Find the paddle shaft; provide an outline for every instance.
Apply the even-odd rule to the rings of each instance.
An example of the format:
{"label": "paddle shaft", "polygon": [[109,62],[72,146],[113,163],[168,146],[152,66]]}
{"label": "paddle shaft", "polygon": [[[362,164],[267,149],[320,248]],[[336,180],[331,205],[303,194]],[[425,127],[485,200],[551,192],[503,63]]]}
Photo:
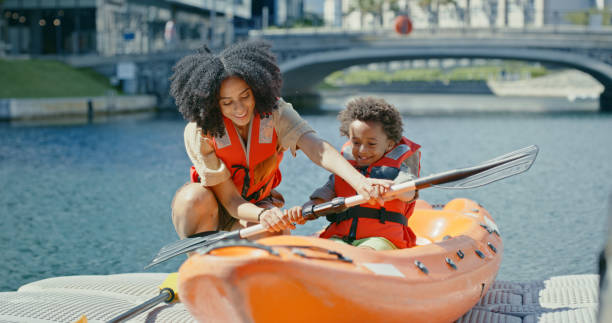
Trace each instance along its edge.
{"label": "paddle shaft", "polygon": [[[335,198],[331,201],[316,205],[312,205],[302,210],[303,217],[309,220],[313,220],[321,216],[341,212],[348,208],[365,203],[366,201],[360,194],[346,198],[340,197]],[[398,195],[406,192],[415,190],[415,181],[408,181],[399,184],[393,185],[390,190],[383,195],[383,199],[388,200],[392,199]],[[260,224],[242,229],[239,232],[240,238],[246,238],[268,231]]]}
{"label": "paddle shaft", "polygon": [[106,323],[113,323],[122,322],[132,318],[150,309],[163,302],[169,303],[173,301],[175,297],[175,294],[173,290],[169,288],[163,288],[160,292],[160,294],[133,308],[115,317]]}
{"label": "paddle shaft", "polygon": [[[399,195],[407,192],[427,188],[439,184],[447,183],[466,178],[525,157],[526,156],[520,154],[513,157],[495,160],[476,166],[467,168],[451,170],[444,172],[397,184],[391,186],[390,190],[383,195],[383,200],[390,200],[395,198]],[[328,202],[316,205],[312,205],[302,210],[303,216],[308,220],[312,220],[325,215],[341,212],[345,209],[368,202],[362,195],[356,195],[346,198],[340,197]],[[268,231],[260,224],[239,230],[239,238],[246,238]]]}

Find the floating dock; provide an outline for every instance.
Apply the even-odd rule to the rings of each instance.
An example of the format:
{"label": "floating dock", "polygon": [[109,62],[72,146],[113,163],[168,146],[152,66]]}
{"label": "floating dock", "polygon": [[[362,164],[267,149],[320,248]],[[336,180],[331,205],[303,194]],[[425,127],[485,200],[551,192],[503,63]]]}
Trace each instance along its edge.
{"label": "floating dock", "polygon": [[[89,276],[70,276],[45,279],[24,285],[15,292],[0,292],[0,323],[13,322],[75,322],[85,314],[89,322],[105,322],[159,294],[159,285],[167,278],[168,273],[132,273],[128,274]],[[597,323],[599,276],[594,274],[584,275],[556,276],[542,281],[520,282],[496,281],[477,305],[456,322],[461,323],[546,323],[568,322]],[[160,304],[148,311],[134,318],[129,322],[195,322],[182,303]]]}

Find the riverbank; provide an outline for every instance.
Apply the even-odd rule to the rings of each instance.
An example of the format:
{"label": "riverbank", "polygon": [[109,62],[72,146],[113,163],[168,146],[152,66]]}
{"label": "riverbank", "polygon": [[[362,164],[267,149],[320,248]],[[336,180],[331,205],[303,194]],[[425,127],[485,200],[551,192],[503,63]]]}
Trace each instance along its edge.
{"label": "riverbank", "polygon": [[487,81],[487,85],[496,96],[502,96],[550,97],[565,98],[572,103],[577,100],[594,99],[598,99],[604,88],[601,84],[588,74],[575,70],[565,70],[554,73],[533,79],[506,81],[492,80]]}
{"label": "riverbank", "polygon": [[460,113],[485,113],[534,112],[538,113],[553,112],[599,112],[599,97],[603,90],[603,86],[589,75],[575,70],[561,70],[536,78],[511,80],[459,80],[446,82],[441,80],[425,81],[405,81],[386,83],[377,82],[365,85],[351,85],[333,88],[320,88],[318,94],[305,97],[299,97],[291,102],[297,107],[309,111],[307,107],[315,106],[324,112],[335,113],[344,107],[350,99],[360,96],[380,96],[393,104],[404,114],[418,115]]}
{"label": "riverbank", "polygon": [[83,117],[91,119],[97,115],[108,115],[150,111],[154,110],[157,104],[156,96],[149,95],[122,95],[110,82],[106,77],[90,69],[84,68],[75,68],[61,62],[49,60],[11,59],[0,59],[0,120],[11,120],[52,119],[71,117]]}
{"label": "riverbank", "polygon": [[407,93],[348,90],[343,91],[321,92],[320,105],[322,112],[335,114],[344,107],[349,100],[361,96],[374,96],[381,97],[395,106],[403,115],[429,115],[471,113],[536,113],[559,112],[599,112],[599,103],[597,99],[577,99],[570,101],[565,97],[541,96],[498,96],[491,94],[452,94],[430,93],[425,94],[415,93],[405,94]]}
{"label": "riverbank", "polygon": [[418,94],[486,94],[498,96],[531,97],[552,97],[565,98],[570,101],[578,99],[598,99],[604,88],[600,83],[590,76],[577,70],[562,70],[538,77],[526,79],[514,79],[500,80],[494,79],[484,80],[425,80],[382,82],[374,82],[363,85],[349,85],[333,88],[325,87],[320,90],[329,93],[347,91]]}
{"label": "riverbank", "polygon": [[151,95],[132,95],[128,96],[120,95],[107,95],[105,96],[79,97],[53,98],[22,98],[0,99],[0,120],[24,120],[37,119],[58,118],[78,116],[83,117],[92,118],[98,115],[104,115],[128,113],[150,111],[154,110],[156,105],[156,97]]}

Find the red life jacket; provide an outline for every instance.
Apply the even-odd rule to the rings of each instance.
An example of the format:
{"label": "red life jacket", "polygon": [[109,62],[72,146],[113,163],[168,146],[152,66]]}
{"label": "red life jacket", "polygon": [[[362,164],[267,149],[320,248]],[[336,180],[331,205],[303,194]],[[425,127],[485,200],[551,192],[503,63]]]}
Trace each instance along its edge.
{"label": "red life jacket", "polygon": [[[320,236],[321,238],[340,237],[349,243],[355,240],[370,237],[383,237],[389,240],[398,248],[407,248],[415,245],[416,237],[412,230],[407,226],[407,222],[414,209],[415,202],[407,203],[398,199],[385,202],[383,206],[366,204],[353,207],[341,213],[328,216],[328,220],[332,222]],[[395,179],[399,173],[400,167],[403,161],[415,153],[421,146],[403,137],[395,147],[376,162],[367,167],[364,176],[374,178]],[[336,196],[341,197],[353,196],[357,193],[349,184],[340,177],[335,174],[334,183]],[[352,144],[349,140],[342,148],[342,154],[352,165],[357,166],[351,152]]]}
{"label": "red life jacket", "polygon": [[[277,135],[273,123],[272,114],[263,114],[255,113],[249,129],[248,140],[245,147],[236,128],[230,119],[223,117],[223,121],[225,125],[225,132],[223,136],[212,138],[213,146],[216,156],[223,162],[230,171],[232,180],[244,199],[254,203],[268,196],[273,188],[279,185],[282,178],[279,167],[283,154],[282,150],[277,151]],[[191,178],[193,182],[199,182],[199,176],[192,165]]]}

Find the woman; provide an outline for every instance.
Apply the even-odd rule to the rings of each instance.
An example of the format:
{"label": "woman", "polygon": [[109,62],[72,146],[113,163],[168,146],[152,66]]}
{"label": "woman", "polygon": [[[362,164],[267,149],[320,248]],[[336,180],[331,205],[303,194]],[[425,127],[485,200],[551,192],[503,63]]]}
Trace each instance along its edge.
{"label": "woman", "polygon": [[293,223],[304,223],[299,213],[279,210],[284,202],[281,195],[273,189],[280,183],[281,177],[278,167],[284,151],[290,149],[293,156],[299,148],[316,164],[341,177],[360,194],[369,199],[382,201],[380,192],[389,188],[390,181],[368,179],[355,170],[331,145],[318,137],[314,131],[289,104],[280,99],[282,80],[280,71],[267,43],[256,41],[234,44],[215,56],[205,47],[195,54],[185,57],[176,64],[172,78],[171,92],[182,115],[188,122],[184,134],[186,150],[193,164],[191,182],[184,185],[176,192],[172,205],[172,220],[178,235],[183,238],[205,231],[242,229],[251,223],[261,223],[269,232],[279,232],[285,229],[295,229]]}

